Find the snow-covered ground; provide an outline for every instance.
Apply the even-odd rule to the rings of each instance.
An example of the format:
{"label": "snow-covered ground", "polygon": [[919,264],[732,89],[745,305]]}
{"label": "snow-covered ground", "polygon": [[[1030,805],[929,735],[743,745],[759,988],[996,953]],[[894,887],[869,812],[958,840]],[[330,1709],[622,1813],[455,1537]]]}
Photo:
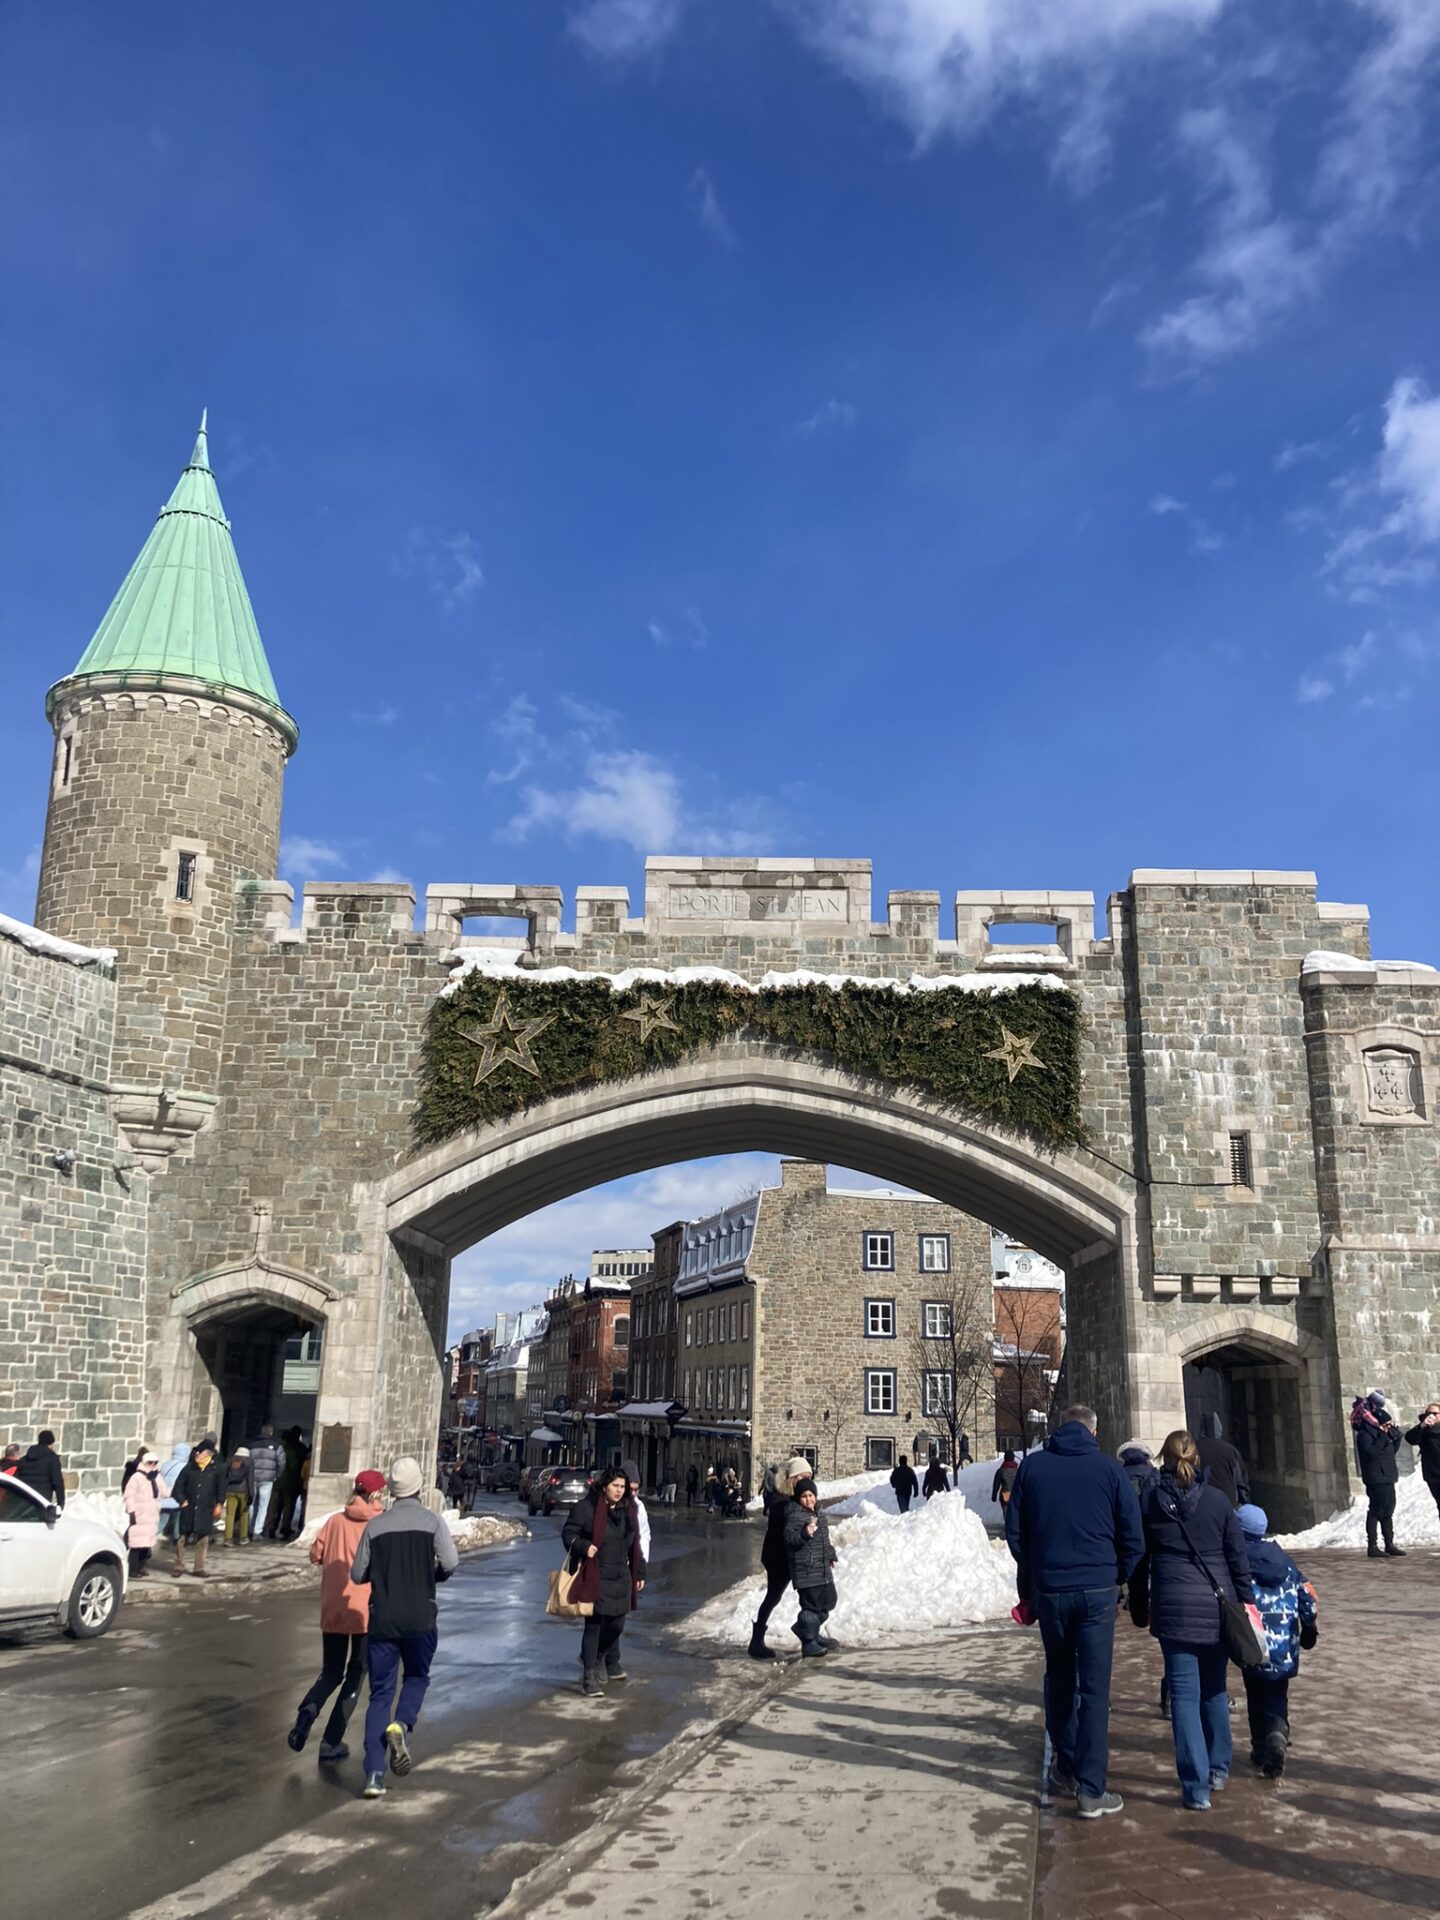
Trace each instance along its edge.
{"label": "snow-covered ground", "polygon": [[119,1493],[75,1493],[67,1496],[65,1511],[70,1516],[90,1520],[109,1528],[122,1537],[128,1524],[128,1518]]}
{"label": "snow-covered ground", "polygon": [[[992,1541],[964,1491],[965,1478],[984,1474],[987,1497],[994,1464],[968,1469],[960,1492],[917,1502],[905,1516],[897,1512],[887,1472],[820,1484],[839,1564],[834,1572],[840,1601],[827,1629],[846,1646],[862,1646],[907,1640],[927,1632],[1005,1617],[1016,1601],[1013,1564],[1002,1543]],[[748,1643],[762,1576],[727,1589],[685,1622],[685,1631],[735,1645]],[[778,1608],[772,1626],[786,1630],[774,1642],[782,1644],[795,1613],[787,1600]],[[846,1490],[838,1506],[830,1504],[832,1494]]]}
{"label": "snow-covered ground", "polygon": [[[898,1506],[887,1469],[819,1483],[821,1500],[832,1519],[848,1517],[871,1509],[898,1516]],[[985,1523],[998,1526],[1002,1518],[1001,1508],[990,1496],[999,1460],[998,1456],[962,1468],[957,1480],[952,1474],[952,1486],[961,1493],[967,1506]],[[917,1477],[923,1479],[923,1472],[917,1468]]]}
{"label": "snow-covered ground", "polygon": [[[1394,1528],[1396,1543],[1401,1546],[1440,1546],[1440,1517],[1434,1496],[1418,1472],[1403,1478],[1398,1486]],[[1366,1545],[1365,1516],[1368,1502],[1362,1493],[1348,1506],[1312,1528],[1296,1534],[1278,1537],[1280,1545],[1290,1552],[1327,1548],[1362,1548]]]}

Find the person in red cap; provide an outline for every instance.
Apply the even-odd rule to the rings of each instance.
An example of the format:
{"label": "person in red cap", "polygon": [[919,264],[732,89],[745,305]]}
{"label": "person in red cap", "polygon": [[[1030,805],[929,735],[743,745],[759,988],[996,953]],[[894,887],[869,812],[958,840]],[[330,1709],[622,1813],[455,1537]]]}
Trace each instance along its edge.
{"label": "person in red cap", "polygon": [[339,1694],[326,1725],[318,1756],[322,1762],[337,1762],[349,1757],[344,1735],[366,1672],[370,1587],[353,1583],[350,1572],[360,1538],[368,1522],[382,1510],[386,1476],[373,1469],[360,1472],[345,1508],[328,1516],[310,1546],[310,1560],[321,1567],[321,1626],[324,1652],[321,1672],[301,1703],[287,1741],[293,1751],[300,1752],[327,1699],[338,1688]]}

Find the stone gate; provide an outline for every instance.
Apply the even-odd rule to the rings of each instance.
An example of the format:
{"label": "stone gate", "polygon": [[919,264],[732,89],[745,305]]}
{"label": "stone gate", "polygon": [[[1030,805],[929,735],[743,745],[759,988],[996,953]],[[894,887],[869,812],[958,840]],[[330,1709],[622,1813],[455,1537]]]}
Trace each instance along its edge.
{"label": "stone gate", "polygon": [[[361,1462],[435,1447],[450,1263],[466,1246],[526,1213],[597,1182],[698,1155],[762,1149],[853,1165],[956,1205],[1029,1242],[1067,1271],[1069,1393],[1099,1407],[1104,1441],[1159,1436],[1185,1418],[1187,1368],[1202,1366],[1245,1402],[1298,1515],[1337,1504],[1349,1479],[1344,1403],[1379,1381],[1407,1408],[1436,1391],[1440,1274],[1435,1103],[1440,1093],[1440,973],[1370,959],[1366,908],[1319,901],[1311,872],[1139,870],[1103,906],[1079,891],[957,891],[944,920],[938,891],[893,892],[874,916],[867,860],[651,858],[638,915],[624,888],[503,885],[431,885],[422,921],[408,885],[308,884],[299,907],[275,873],[283,770],[298,731],[279,703],[244,591],[202,435],[178,487],[79,667],[48,696],[56,746],[35,930],[0,923],[0,1241],[11,1278],[0,1308],[0,1370],[17,1427],[47,1420],[82,1482],[105,1486],[140,1437],[163,1446],[243,1408],[280,1334],[323,1329],[317,1378],[301,1351],[285,1368],[314,1407],[316,1495],[328,1499]],[[437,1109],[436,1007],[463,995],[473,1049]],[[1028,947],[991,941],[1006,922],[1041,929]],[[475,919],[514,921],[510,937],[466,935]]]}

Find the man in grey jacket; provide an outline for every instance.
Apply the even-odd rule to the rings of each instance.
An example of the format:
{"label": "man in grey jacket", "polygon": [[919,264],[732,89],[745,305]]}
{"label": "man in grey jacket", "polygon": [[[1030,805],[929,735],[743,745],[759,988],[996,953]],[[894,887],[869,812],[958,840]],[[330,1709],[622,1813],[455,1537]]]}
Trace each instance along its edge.
{"label": "man in grey jacket", "polygon": [[[415,1725],[428,1688],[430,1668],[438,1643],[436,1585],[456,1571],[459,1556],[446,1522],[419,1502],[423,1479],[418,1461],[408,1456],[395,1460],[387,1477],[393,1504],[366,1524],[350,1571],[353,1583],[371,1587],[367,1655],[370,1690],[365,1726],[363,1798],[377,1798],[386,1791],[385,1760],[397,1776],[408,1774],[413,1764],[406,1738]],[[402,1679],[397,1703],[395,1696],[397,1673]]]}
{"label": "man in grey jacket", "polygon": [[254,1496],[250,1527],[251,1540],[261,1537],[274,1485],[284,1465],[284,1452],[274,1433],[273,1425],[267,1421],[260,1428],[258,1438],[251,1444],[250,1457],[254,1482]]}
{"label": "man in grey jacket", "polygon": [[802,1479],[794,1485],[792,1505],[786,1517],[784,1536],[792,1581],[800,1603],[800,1611],[792,1630],[801,1643],[802,1656],[821,1657],[835,1646],[821,1631],[838,1598],[831,1571],[838,1560],[830,1541],[828,1518],[818,1509],[818,1490],[814,1479]]}

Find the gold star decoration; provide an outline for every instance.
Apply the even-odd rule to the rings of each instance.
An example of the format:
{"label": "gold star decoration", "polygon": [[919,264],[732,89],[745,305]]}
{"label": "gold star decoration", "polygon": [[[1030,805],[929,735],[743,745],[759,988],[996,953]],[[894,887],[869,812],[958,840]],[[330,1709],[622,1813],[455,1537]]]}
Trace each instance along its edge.
{"label": "gold star decoration", "polygon": [[559,1017],[555,1013],[527,1021],[517,1019],[510,1006],[506,989],[502,986],[498,994],[490,1020],[486,1025],[458,1028],[462,1038],[481,1049],[473,1085],[478,1086],[507,1064],[540,1079],[541,1073],[531,1051],[533,1041]]}
{"label": "gold star decoration", "polygon": [[1009,1082],[1013,1084],[1020,1071],[1028,1067],[1046,1070],[1046,1064],[1035,1055],[1033,1038],[1017,1036],[1001,1023],[1002,1042],[1000,1046],[986,1052],[983,1057],[998,1061],[1006,1067]]}
{"label": "gold star decoration", "polygon": [[658,1028],[677,1032],[681,1029],[671,1016],[675,996],[672,992],[667,998],[642,996],[639,1006],[621,1014],[621,1018],[636,1022],[639,1028],[639,1037],[642,1043],[648,1040],[652,1032]]}

